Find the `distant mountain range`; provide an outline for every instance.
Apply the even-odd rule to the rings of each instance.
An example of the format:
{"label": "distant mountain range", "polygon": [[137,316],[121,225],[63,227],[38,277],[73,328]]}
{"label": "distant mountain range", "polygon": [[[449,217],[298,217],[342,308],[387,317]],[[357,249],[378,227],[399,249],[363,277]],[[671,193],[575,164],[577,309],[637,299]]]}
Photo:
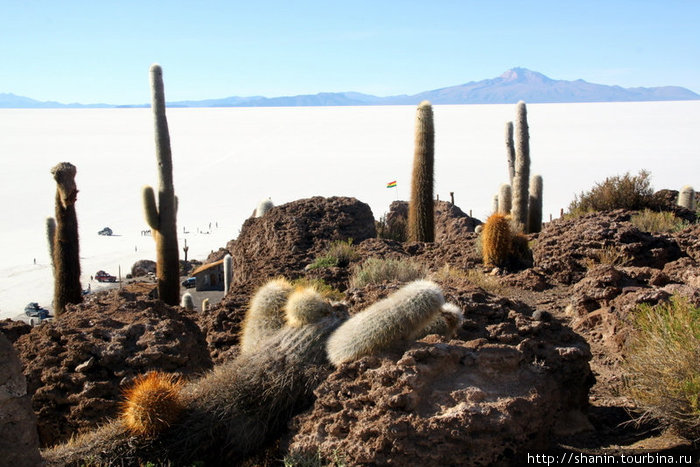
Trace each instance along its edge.
{"label": "distant mountain range", "polygon": [[[698,100],[700,95],[683,87],[669,86],[646,88],[642,87],[628,88],[590,83],[580,79],[575,81],[555,80],[540,73],[523,68],[512,68],[498,77],[419,93],[414,95],[402,95],[383,97],[353,92],[327,93],[269,98],[261,96],[239,97],[235,96],[218,99],[167,102],[169,107],[278,107],[301,106],[354,106],[377,105],[416,105],[423,100],[428,100],[433,104],[510,104],[522,100],[528,103],[620,102],[643,101]],[[51,101],[43,102],[20,96],[0,93],[0,108],[95,108],[148,107],[149,104],[132,105],[86,104],[64,104]]]}

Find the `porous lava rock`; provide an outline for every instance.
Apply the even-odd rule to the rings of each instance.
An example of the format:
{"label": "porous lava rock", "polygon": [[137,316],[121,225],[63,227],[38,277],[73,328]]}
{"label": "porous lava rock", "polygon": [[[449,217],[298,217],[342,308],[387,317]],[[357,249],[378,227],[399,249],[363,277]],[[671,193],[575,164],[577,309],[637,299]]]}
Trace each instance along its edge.
{"label": "porous lava rock", "polygon": [[674,239],[679,245],[685,254],[691,257],[696,261],[700,262],[700,224],[693,224],[673,235]]}
{"label": "porous lava rock", "polygon": [[38,419],[39,434],[43,447],[66,440],[73,434],[96,426],[102,421],[117,414],[123,389],[138,375],[154,370],[180,374],[187,377],[202,373],[213,366],[203,334],[193,320],[193,313],[155,301],[138,299],[132,293],[122,293],[118,290],[93,295],[83,304],[72,306],[57,320],[34,327],[31,332],[18,338],[15,344],[22,362],[33,407]]}
{"label": "porous lava rock", "polygon": [[140,277],[148,275],[149,273],[156,274],[156,262],[151,260],[139,260],[132,265],[131,272],[132,277]]}
{"label": "porous lava rock", "polygon": [[19,467],[30,467],[41,465],[42,461],[39,451],[39,442],[36,418],[31,406],[31,399],[27,392],[27,387],[20,361],[11,342],[0,332],[0,464]]}
{"label": "porous lava rock", "polygon": [[629,266],[645,266],[660,269],[668,262],[684,256],[677,242],[671,236],[659,234],[654,235],[640,230],[629,221],[634,212],[622,210],[594,213],[575,218],[557,220],[546,224],[533,248],[534,264],[561,283],[569,285],[581,280],[590,266],[601,263],[622,264]]}
{"label": "porous lava rock", "polygon": [[11,343],[13,343],[21,336],[28,333],[32,330],[32,326],[23,321],[15,321],[11,319],[7,319],[0,321],[0,334],[4,334],[8,338]]}
{"label": "porous lava rock", "polygon": [[[460,239],[465,233],[474,232],[476,227],[483,222],[466,214],[457,206],[449,202],[443,201],[434,201],[435,227],[435,243],[441,243],[454,241]],[[408,217],[408,211],[409,203],[406,201],[395,201],[390,204],[389,211],[386,215],[385,220],[386,227],[389,238],[397,240],[405,240],[405,235],[391,235],[405,229]]]}
{"label": "porous lava rock", "polygon": [[342,197],[314,197],[296,201],[275,207],[259,218],[249,218],[244,222],[239,237],[226,246],[233,259],[234,283],[256,282],[258,284],[273,276],[300,276],[306,265],[312,262],[332,241],[352,239],[356,243],[376,236],[375,221],[370,207],[354,198]]}
{"label": "porous lava rock", "polygon": [[[584,413],[593,379],[588,363],[592,355],[586,342],[556,320],[532,319],[533,310],[520,302],[496,297],[456,279],[441,283],[447,299],[459,305],[465,312],[465,323],[452,341],[432,334],[413,344],[404,351],[400,348],[341,365],[315,392],[317,398],[311,410],[292,420],[289,447],[292,452],[326,456],[342,455],[350,465],[514,465],[528,453],[548,448],[552,435],[590,428]],[[354,291],[351,306],[355,312],[376,298],[390,293],[395,284],[385,284]]]}

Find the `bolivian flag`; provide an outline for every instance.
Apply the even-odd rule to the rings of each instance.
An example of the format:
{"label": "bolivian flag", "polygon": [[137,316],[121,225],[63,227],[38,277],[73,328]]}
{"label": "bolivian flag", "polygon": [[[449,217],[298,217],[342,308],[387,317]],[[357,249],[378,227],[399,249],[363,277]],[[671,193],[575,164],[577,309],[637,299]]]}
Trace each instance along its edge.
{"label": "bolivian flag", "polygon": [[392,182],[387,183],[387,188],[395,188],[397,186],[397,182],[395,181],[390,181]]}

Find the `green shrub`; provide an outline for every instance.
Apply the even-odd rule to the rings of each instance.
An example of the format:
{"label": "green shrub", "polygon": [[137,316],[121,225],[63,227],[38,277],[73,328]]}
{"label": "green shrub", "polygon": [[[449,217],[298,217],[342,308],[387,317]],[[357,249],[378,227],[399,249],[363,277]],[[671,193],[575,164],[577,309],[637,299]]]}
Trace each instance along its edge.
{"label": "green shrub", "polygon": [[632,316],[631,323],[634,330],[628,342],[628,347],[623,365],[627,373],[625,388],[628,394],[645,413],[645,414],[675,428],[683,435],[693,439],[700,437],[700,308],[692,305],[687,299],[676,296],[672,296],[669,302],[661,303],[655,306],[640,305]]}
{"label": "green shrub", "polygon": [[424,266],[409,259],[383,259],[371,257],[356,267],[350,281],[351,287],[363,287],[369,284],[377,284],[386,281],[391,281],[396,280],[402,282],[408,282],[426,277],[427,271]]}
{"label": "green shrub", "polygon": [[642,231],[652,233],[667,233],[680,231],[689,226],[690,224],[683,220],[678,218],[671,212],[666,211],[656,212],[646,209],[631,218],[632,224]]}
{"label": "green shrub", "polygon": [[581,215],[589,212],[619,209],[639,210],[649,207],[652,201],[653,190],[650,184],[650,173],[642,169],[637,176],[632,176],[628,173],[621,177],[615,176],[606,178],[602,183],[598,183],[588,192],[583,192],[573,200],[569,206],[569,213],[573,215]]}
{"label": "green shrub", "polygon": [[308,267],[310,269],[329,267],[346,267],[350,262],[358,257],[358,255],[352,242],[352,238],[345,241],[336,241],[331,243],[324,254],[316,258]]}
{"label": "green shrub", "polygon": [[295,288],[305,288],[309,287],[313,288],[325,298],[336,301],[342,301],[345,297],[344,293],[340,291],[328,284],[323,279],[317,278],[308,278],[302,277],[295,280],[291,281],[291,285]]}

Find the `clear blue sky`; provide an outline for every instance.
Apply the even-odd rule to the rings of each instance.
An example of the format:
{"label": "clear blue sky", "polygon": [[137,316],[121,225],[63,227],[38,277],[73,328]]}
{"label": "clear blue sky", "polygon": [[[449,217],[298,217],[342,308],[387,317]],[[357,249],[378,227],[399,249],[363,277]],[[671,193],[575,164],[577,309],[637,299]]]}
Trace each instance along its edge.
{"label": "clear blue sky", "polygon": [[696,0],[558,0],[554,1],[438,0],[273,1],[27,0],[0,0],[0,90],[41,100],[89,103],[133,104],[149,102],[148,66],[155,61],[163,65],[167,100],[198,99],[257,95],[272,96],[341,91],[356,91],[379,95],[408,94],[497,76],[511,67],[522,66],[558,79],[583,79],[594,83],[634,86],[680,85],[700,93],[700,1]]}

